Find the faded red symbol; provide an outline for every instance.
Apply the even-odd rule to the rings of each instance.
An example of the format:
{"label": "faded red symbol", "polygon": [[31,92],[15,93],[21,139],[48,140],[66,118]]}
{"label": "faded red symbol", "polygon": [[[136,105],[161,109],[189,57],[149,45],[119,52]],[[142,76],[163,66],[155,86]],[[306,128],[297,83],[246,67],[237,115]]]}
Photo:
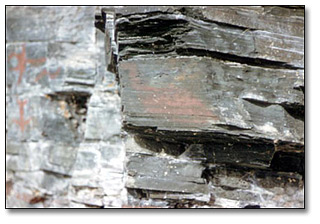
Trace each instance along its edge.
{"label": "faded red symbol", "polygon": [[[21,83],[23,74],[25,73],[27,63],[29,63],[33,65],[42,64],[46,62],[46,58],[45,57],[34,59],[28,59],[26,56],[26,48],[24,44],[22,47],[22,51],[19,53],[11,53],[8,58],[10,61],[15,56],[18,62],[16,66],[10,69],[15,71],[19,71],[18,85]],[[61,68],[59,68],[56,72],[52,73],[48,73],[47,70],[47,69],[42,70],[39,75],[38,74],[34,81],[38,81],[43,77],[48,74],[51,79],[53,79],[57,77],[59,75]]]}
{"label": "faded red symbol", "polygon": [[139,77],[138,72],[139,74],[138,68],[136,64],[131,62],[127,62],[121,65],[128,73],[130,81],[130,84],[133,89],[138,90],[138,99],[142,104],[146,112],[154,114],[166,114],[168,120],[181,123],[200,123],[207,122],[208,118],[214,119],[218,119],[211,109],[210,110],[207,106],[202,100],[195,96],[190,92],[184,89],[182,89],[171,84],[166,87],[153,87],[145,84]]}
{"label": "faded red symbol", "polygon": [[23,44],[21,53],[13,53],[9,55],[9,60],[10,60],[14,57],[16,57],[18,62],[16,66],[10,69],[20,72],[19,73],[18,84],[20,84],[22,79],[23,74],[25,73],[26,65],[27,63],[34,64],[40,64],[45,63],[46,59],[47,58],[31,59],[27,59],[26,56],[26,51],[25,44],[24,46]]}
{"label": "faded red symbol", "polygon": [[24,107],[27,102],[27,100],[22,100],[21,102],[18,98],[17,102],[19,106],[19,112],[20,116],[19,120],[16,120],[15,118],[14,122],[20,127],[21,132],[24,132],[26,124],[27,125],[28,125],[31,119],[30,118],[26,120],[24,118]]}

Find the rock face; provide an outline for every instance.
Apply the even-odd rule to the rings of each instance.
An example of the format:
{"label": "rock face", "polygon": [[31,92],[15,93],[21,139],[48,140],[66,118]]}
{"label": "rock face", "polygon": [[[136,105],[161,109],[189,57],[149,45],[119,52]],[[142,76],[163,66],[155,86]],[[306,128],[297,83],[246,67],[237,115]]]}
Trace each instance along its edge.
{"label": "rock face", "polygon": [[206,207],[215,208],[304,207],[304,8],[298,7],[245,6],[187,7],[180,6],[116,7],[6,7],[6,207],[128,207],[175,208]]}
{"label": "rock face", "polygon": [[[290,70],[278,69],[266,69],[207,58],[189,58],[142,59],[119,62],[119,69],[123,110],[125,117],[124,121],[128,129],[143,131],[149,128],[154,128],[154,132],[147,135],[157,135],[159,131],[164,135],[170,135],[169,132],[175,132],[173,141],[180,139],[186,141],[208,142],[218,144],[223,144],[227,154],[233,151],[241,151],[246,154],[247,162],[237,155],[228,157],[242,163],[253,164],[265,163],[267,166],[271,160],[277,144],[290,144],[295,146],[297,150],[303,150],[304,138],[304,122],[290,114],[291,110],[287,108],[300,109],[304,107],[304,96],[302,91],[294,89],[294,84],[304,78],[303,74]],[[249,157],[247,153],[261,152],[261,157],[253,156]],[[169,141],[171,137],[162,137]],[[244,143],[252,145],[243,147]]]}
{"label": "rock face", "polygon": [[[263,207],[284,206],[286,200],[275,202],[276,193],[268,193],[269,189],[280,188],[285,191],[288,178],[295,183],[294,189],[299,189],[303,186],[304,158],[304,9],[297,7],[292,8],[272,7],[146,7],[142,10],[134,7],[119,8],[102,10],[102,15],[96,21],[96,26],[107,34],[106,45],[114,46],[111,57],[119,78],[124,129],[130,133],[132,139],[126,142],[127,158],[126,170],[128,175],[126,185],[133,198],[140,198],[140,202],[132,199],[131,203],[135,206],[143,205],[142,198],[156,207],[159,201],[167,202],[166,206],[203,206],[218,207],[230,202],[230,207],[250,207],[252,203]],[[113,23],[116,31],[112,35],[103,27]],[[268,186],[259,183],[261,174],[268,180]],[[257,193],[256,189],[263,189],[264,193]],[[127,151],[139,147],[139,150]]]}
{"label": "rock face", "polygon": [[7,197],[6,204],[7,208],[18,207],[120,207],[126,200],[123,178],[123,163],[125,156],[124,146],[121,139],[120,102],[115,81],[115,73],[106,72],[104,40],[104,35],[94,27],[95,11],[100,9],[96,7],[6,7],[6,47],[7,51],[6,82],[6,173]]}

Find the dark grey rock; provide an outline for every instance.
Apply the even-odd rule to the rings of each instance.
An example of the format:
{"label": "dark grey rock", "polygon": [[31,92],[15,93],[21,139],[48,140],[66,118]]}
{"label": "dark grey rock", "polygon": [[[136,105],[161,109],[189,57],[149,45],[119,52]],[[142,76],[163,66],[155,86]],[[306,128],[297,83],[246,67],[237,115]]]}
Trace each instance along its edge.
{"label": "dark grey rock", "polygon": [[[181,58],[167,58],[133,59],[119,62],[119,67],[121,87],[121,93],[124,116],[124,124],[126,129],[147,137],[177,144],[198,143],[204,143],[207,154],[208,161],[225,163],[224,162],[269,166],[275,151],[275,144],[290,144],[298,150],[303,150],[304,130],[303,113],[297,115],[294,111],[298,111],[304,107],[304,92],[295,88],[297,80],[303,79],[303,74],[299,71],[283,69],[273,69],[228,62],[202,57],[185,57]],[[256,157],[257,152],[260,156]]]}
{"label": "dark grey rock", "polygon": [[304,33],[304,7],[292,9],[283,7],[275,6],[257,6],[253,7],[249,6],[217,6],[213,7],[207,6],[209,7],[200,7],[196,12],[204,14],[202,15],[210,20],[228,24],[242,27],[246,27],[249,29],[254,29],[265,30],[271,32],[295,36],[303,37]]}
{"label": "dark grey rock", "polygon": [[[234,64],[206,58],[191,58],[178,58],[139,60],[133,60],[120,63],[120,68],[122,91],[122,102],[126,116],[125,121],[135,126],[140,126],[139,122],[145,126],[154,126],[160,129],[185,129],[189,127],[195,130],[199,125],[199,129],[217,130],[228,126],[240,129],[242,134],[262,131],[264,136],[272,137],[286,123],[285,118],[281,119],[276,118],[265,119],[275,128],[254,131],[262,124],[255,124],[254,116],[264,118],[266,114],[257,114],[249,111],[245,106],[252,104],[257,107],[255,102],[261,103],[260,109],[266,111],[274,111],[272,104],[289,105],[297,104],[303,107],[304,101],[304,95],[302,91],[294,89],[294,83],[302,77],[295,74],[291,71],[274,69],[266,69],[238,64]],[[279,139],[301,142],[298,140],[280,133]],[[179,115],[180,119],[184,118],[186,122],[173,121]],[[172,102],[166,102],[169,92]],[[147,119],[148,114],[154,114],[151,120]],[[179,93],[184,95],[184,100],[178,97]],[[155,71],[163,71],[159,75]],[[139,100],[133,101],[133,97]],[[292,94],[287,95],[288,91]]]}
{"label": "dark grey rock", "polygon": [[137,155],[128,155],[129,157],[126,167],[128,174],[126,185],[126,187],[131,188],[145,189],[149,190],[188,193],[192,193],[207,194],[208,190],[205,180],[201,178],[202,171],[204,170],[204,167],[198,163],[196,163],[189,161],[177,160],[173,159],[150,156],[139,154]]}
{"label": "dark grey rock", "polygon": [[[6,207],[176,207],[233,207],[242,208],[249,205],[258,205],[262,207],[304,207],[304,133],[304,8],[300,6],[289,7],[267,6],[214,6],[186,7],[182,6],[108,7],[96,20],[100,30],[94,28],[94,12],[102,7],[79,7],[7,6],[6,11],[6,45],[7,49],[6,84],[6,166],[7,184],[12,186],[6,198]],[[25,51],[24,62],[16,69],[23,51]],[[121,130],[121,120],[130,133]],[[214,120],[217,115],[219,119],[208,124],[203,121]],[[120,75],[121,88],[116,84]],[[177,106],[173,112],[171,105]],[[125,112],[121,119],[121,109]]]}
{"label": "dark grey rock", "polygon": [[[253,64],[261,64],[268,63],[269,66],[295,67],[304,68],[304,46],[303,35],[299,37],[280,34],[267,31],[255,31],[245,27],[239,26],[235,26],[213,21],[203,20],[205,16],[201,17],[202,11],[197,12],[187,7],[170,13],[159,11],[148,12],[139,14],[118,14],[116,22],[117,32],[118,30],[119,56],[124,59],[138,55],[150,56],[154,54],[183,55],[207,55],[233,61],[240,61]],[[300,26],[303,26],[303,15],[300,18]],[[259,13],[264,16],[264,12],[260,11]],[[286,21],[282,21],[283,25]]]}

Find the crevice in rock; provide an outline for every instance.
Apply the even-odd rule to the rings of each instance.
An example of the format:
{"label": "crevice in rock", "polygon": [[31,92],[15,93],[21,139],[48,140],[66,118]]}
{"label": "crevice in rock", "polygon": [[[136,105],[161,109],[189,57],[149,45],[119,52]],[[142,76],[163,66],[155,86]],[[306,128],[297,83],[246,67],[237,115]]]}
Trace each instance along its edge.
{"label": "crevice in rock", "polygon": [[[183,7],[177,11],[182,14],[159,13],[155,12],[146,14],[141,14],[135,17],[126,15],[122,17],[119,14],[116,23],[117,41],[119,45],[119,60],[125,60],[138,55],[140,56],[147,55],[154,55],[190,56],[207,57],[250,65],[268,68],[287,69],[302,69],[299,67],[280,61],[259,58],[259,55],[251,57],[244,56],[240,56],[236,54],[226,53],[223,50],[215,51],[202,48],[198,49],[195,47],[183,47],[186,43],[182,40],[186,34],[194,31],[198,32],[196,27],[201,26],[198,21],[206,22],[200,11],[193,9]],[[233,30],[247,32],[252,30],[250,29],[214,21],[209,21],[208,24],[214,24],[218,26],[220,30]],[[191,45],[197,45],[197,43],[191,41]],[[193,23],[198,24],[194,27]]]}
{"label": "crevice in rock", "polygon": [[296,104],[281,104],[282,107],[283,105],[283,107],[293,118],[298,119],[302,121],[305,121],[305,109],[304,105]]}
{"label": "crevice in rock", "polygon": [[160,153],[158,152],[163,152],[169,155],[175,156],[179,156],[180,155],[185,151],[186,145],[187,144],[180,143],[182,144],[168,142],[164,141],[159,138],[152,138],[144,137],[137,135],[135,135],[134,139],[136,140],[134,141],[142,147],[155,152]]}
{"label": "crevice in rock", "polygon": [[[287,171],[285,168],[282,170],[277,158],[274,158],[275,152],[291,153],[292,158],[297,157],[300,162],[300,156],[304,151],[304,147],[298,144],[291,144],[288,142],[277,142],[277,144],[270,140],[256,139],[240,139],[242,136],[235,137],[224,135],[219,136],[218,134],[211,134],[205,133],[201,135],[200,132],[197,137],[192,133],[185,133],[186,135],[182,137],[181,135],[175,136],[175,132],[163,132],[162,134],[158,132],[152,132],[146,135],[141,133],[140,135],[135,132],[135,140],[140,146],[156,153],[164,152],[165,153],[172,156],[176,156],[180,159],[187,159],[195,161],[198,161],[206,167],[206,164],[225,164],[241,166],[250,166],[264,168],[270,167],[271,165],[281,171]],[[204,169],[202,176],[208,181],[208,169]],[[301,172],[297,169],[290,171],[294,172]]]}
{"label": "crevice in rock", "polygon": [[[276,156],[277,158],[271,163],[274,164],[270,167],[260,168],[257,167],[243,166],[235,164],[208,164],[206,169],[203,172],[203,176],[216,187],[223,187],[228,190],[232,190],[232,188],[249,188],[246,184],[258,184],[258,182],[261,182],[259,186],[269,188],[280,186],[279,183],[287,184],[287,182],[300,186],[298,182],[302,179],[304,174],[301,171],[300,165],[304,157],[302,153],[300,156],[301,160],[295,160],[298,157],[287,154],[280,153]],[[291,165],[287,166],[283,163],[290,160]],[[232,177],[237,179],[230,178],[230,180],[221,180],[225,177]]]}
{"label": "crevice in rock", "polygon": [[188,48],[177,48],[176,51],[178,55],[185,56],[192,56],[207,57],[233,62],[250,65],[253,66],[257,66],[265,68],[282,69],[289,69],[294,70],[301,69],[301,67],[296,67],[288,64],[284,62],[275,61],[267,60],[268,59],[252,58],[239,56],[232,54],[213,51],[206,50],[202,49]]}
{"label": "crevice in rock", "polygon": [[211,170],[207,165],[206,168],[202,171],[201,178],[205,179],[207,184],[209,183],[212,177]]}
{"label": "crevice in rock", "polygon": [[248,102],[258,106],[261,107],[267,107],[274,104],[272,104],[272,103],[264,101],[262,101],[250,98],[241,98],[244,100],[248,101]]}
{"label": "crevice in rock", "polygon": [[[67,123],[70,128],[74,132],[76,137],[75,141],[82,141],[84,135],[86,118],[88,109],[88,105],[87,104],[89,99],[91,95],[87,93],[78,94],[71,93],[67,92],[69,93],[62,93],[48,94],[47,96],[50,100],[55,101],[57,102],[59,106],[62,114],[67,121]],[[43,135],[46,135],[44,131]]]}
{"label": "crevice in rock", "polygon": [[120,60],[124,60],[132,57],[136,55],[145,54],[158,54],[162,55],[174,52],[177,38],[185,33],[190,31],[191,29],[188,25],[189,21],[182,19],[178,19],[174,17],[175,15],[168,16],[163,17],[162,14],[155,14],[153,15],[147,15],[147,18],[143,18],[135,19],[129,18],[118,20],[116,27],[119,47],[119,52]]}
{"label": "crevice in rock", "polygon": [[304,153],[300,153],[284,152],[280,151],[275,153],[273,158],[271,162],[270,168],[275,171],[292,172],[296,172],[304,176],[304,165],[305,161],[304,157]]}

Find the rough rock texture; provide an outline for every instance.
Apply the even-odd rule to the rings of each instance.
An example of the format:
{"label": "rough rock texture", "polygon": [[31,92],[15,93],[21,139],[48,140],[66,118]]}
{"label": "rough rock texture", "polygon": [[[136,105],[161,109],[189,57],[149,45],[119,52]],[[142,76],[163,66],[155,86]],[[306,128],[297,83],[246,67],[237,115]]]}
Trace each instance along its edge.
{"label": "rough rock texture", "polygon": [[105,58],[104,35],[94,27],[95,12],[99,7],[6,7],[7,30],[6,43],[7,54],[6,81],[6,134],[7,138],[6,157],[6,195],[7,199],[6,206],[10,208],[19,207],[119,207],[127,201],[123,177],[123,163],[125,156],[124,145],[121,139],[120,102],[114,73],[106,71]]}
{"label": "rough rock texture", "polygon": [[[281,7],[209,7],[128,7],[102,10],[101,16],[96,19],[96,27],[105,32],[107,45],[113,46],[108,66],[114,67],[119,79],[124,129],[130,133],[126,141],[127,159],[126,167],[127,175],[126,187],[129,193],[129,206],[182,207],[303,207],[304,137],[304,9],[300,7],[287,8]],[[108,32],[111,23],[115,25],[115,33]]]}
{"label": "rough rock texture", "polygon": [[25,207],[106,208],[111,207],[136,208],[181,208],[198,207],[213,208],[304,207],[304,8],[300,7],[243,6],[197,7],[168,6],[126,7],[6,7],[6,204],[8,208]]}

